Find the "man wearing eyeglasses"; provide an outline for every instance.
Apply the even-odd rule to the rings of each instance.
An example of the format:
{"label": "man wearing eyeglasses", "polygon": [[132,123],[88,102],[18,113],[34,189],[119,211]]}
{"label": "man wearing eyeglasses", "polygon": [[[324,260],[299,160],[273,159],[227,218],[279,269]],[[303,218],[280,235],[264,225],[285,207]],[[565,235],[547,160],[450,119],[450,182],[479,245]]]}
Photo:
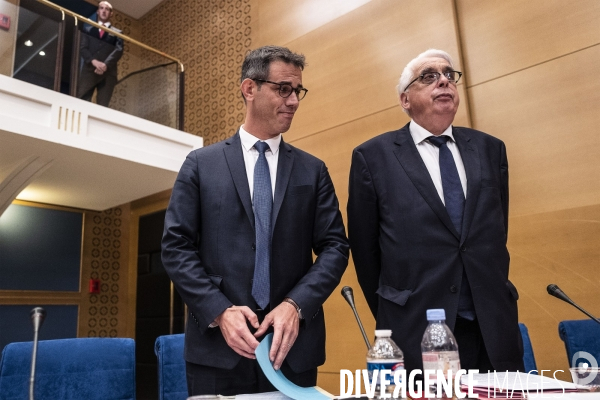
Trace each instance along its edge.
{"label": "man wearing eyeglasses", "polygon": [[269,355],[275,369],[281,369],[285,376],[299,386],[316,386],[317,368],[325,362],[325,329],[322,305],[338,284],[347,265],[349,248],[334,188],[325,164],[316,158],[286,143],[281,135],[290,128],[294,115],[307,92],[302,83],[302,74],[305,64],[304,56],[278,46],[266,46],[250,52],[242,63],[241,92],[246,104],[245,122],[231,138],[191,152],[185,161],[175,183],[166,216],[162,247],[163,264],[189,309],[185,340],[185,357],[189,395],[259,393],[275,390],[260,369],[255,359],[255,349],[266,333],[273,332],[273,340]]}
{"label": "man wearing eyeglasses", "polygon": [[445,308],[447,325],[453,330],[459,346],[460,364],[463,369],[523,371],[521,338],[518,325],[516,289],[508,279],[509,255],[506,247],[508,214],[508,168],[505,145],[502,141],[482,132],[452,125],[459,105],[458,83],[462,74],[455,70],[451,57],[444,51],[430,49],[410,61],[402,73],[398,87],[400,106],[412,119],[404,128],[377,136],[356,148],[353,153],[349,184],[348,225],[352,254],[359,282],[379,329],[391,329],[395,340],[404,352],[406,370],[423,369],[420,344],[427,324],[426,309]]}

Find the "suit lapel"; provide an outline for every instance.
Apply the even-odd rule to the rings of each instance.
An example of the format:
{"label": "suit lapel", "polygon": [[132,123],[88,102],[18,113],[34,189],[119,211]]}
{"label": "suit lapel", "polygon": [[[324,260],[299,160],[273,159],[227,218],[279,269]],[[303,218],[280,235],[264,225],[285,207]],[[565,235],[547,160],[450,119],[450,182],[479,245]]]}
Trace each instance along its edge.
{"label": "suit lapel", "polygon": [[226,141],[227,146],[224,149],[224,154],[236,189],[253,229],[255,224],[249,188],[247,175],[244,162],[239,132],[237,131],[235,135]]}
{"label": "suit lapel", "polygon": [[453,135],[456,141],[464,165],[467,178],[467,193],[463,218],[461,241],[462,244],[468,235],[471,223],[473,219],[477,204],[481,183],[481,168],[478,148],[472,143],[468,134],[461,129],[453,127]]}
{"label": "suit lapel", "polygon": [[459,235],[454,226],[443,203],[440,198],[429,173],[415,145],[409,130],[409,123],[397,132],[395,140],[396,147],[394,153],[407,175],[427,203],[448,229],[459,239]]}
{"label": "suit lapel", "polygon": [[277,171],[276,184],[272,214],[272,229],[275,227],[277,218],[283,201],[286,190],[288,186],[294,161],[294,158],[291,146],[284,142],[283,137],[280,144],[279,153]]}

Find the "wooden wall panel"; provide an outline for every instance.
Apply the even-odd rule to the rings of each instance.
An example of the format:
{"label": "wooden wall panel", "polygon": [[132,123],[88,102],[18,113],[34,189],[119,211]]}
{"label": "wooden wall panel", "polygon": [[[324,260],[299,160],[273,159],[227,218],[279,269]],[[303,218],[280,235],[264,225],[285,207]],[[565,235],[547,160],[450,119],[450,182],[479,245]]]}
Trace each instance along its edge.
{"label": "wooden wall panel", "polygon": [[[598,204],[600,197],[600,161],[598,149],[594,144],[598,140],[597,128],[600,124],[600,115],[596,106],[600,101],[600,79],[595,79],[600,73],[600,46],[596,46],[469,89],[473,108],[472,113],[474,126],[499,137],[507,143],[511,175],[511,216],[517,216]],[[581,79],[581,71],[585,71],[585,76],[595,78]]]}
{"label": "wooden wall panel", "polygon": [[467,72],[469,72],[469,85],[474,85],[491,79],[495,79],[507,74],[600,43],[600,30],[597,25],[600,18],[600,3],[596,0],[581,0],[573,2],[567,2],[559,0],[535,0],[531,1],[513,0],[494,2],[483,0],[456,0],[459,23]]}
{"label": "wooden wall panel", "polygon": [[[524,322],[528,327],[537,361],[538,368],[568,371],[569,365],[563,343],[558,336],[558,323],[563,320],[572,319],[586,319],[585,315],[579,312],[569,305],[547,294],[546,287],[550,283],[558,284],[572,299],[594,315],[600,315],[600,302],[598,302],[600,261],[600,205],[596,205],[512,218],[509,222],[509,250],[511,254],[511,278],[517,287],[520,295],[519,305],[520,321]],[[560,374],[562,379],[570,380],[569,372]]]}
{"label": "wooden wall panel", "polygon": [[454,24],[452,2],[424,1],[402,2],[402,8],[398,2],[386,0],[374,0],[361,7],[289,43],[275,42],[305,54],[309,65],[304,72],[303,81],[309,92],[302,105],[302,110],[295,118],[293,128],[285,135],[288,140],[319,132],[378,112],[398,104],[396,86],[400,75],[405,65],[418,54],[432,47],[444,49],[452,55],[460,68]]}
{"label": "wooden wall panel", "polygon": [[[319,370],[319,386],[335,394],[339,394],[339,369],[359,369],[366,368],[366,347],[350,307],[340,294],[342,287],[347,285],[353,288],[357,308],[369,338],[373,341],[375,322],[358,284],[352,260],[349,265],[340,284],[325,303],[325,312],[327,332],[327,361]],[[325,131],[317,135],[308,136],[297,140],[292,140],[292,144],[326,161],[331,176],[336,190],[344,220],[346,222],[346,207],[348,195],[348,179],[352,150],[361,143],[379,134],[399,128],[409,121],[408,116],[397,106]]]}
{"label": "wooden wall panel", "polygon": [[319,0],[290,1],[285,0],[258,0],[255,4],[256,11],[254,25],[260,27],[253,43],[254,48],[274,43],[275,38],[278,43],[287,43],[357,8],[372,0],[327,0],[326,2]]}
{"label": "wooden wall panel", "polygon": [[[600,260],[600,232],[598,223],[600,208],[600,164],[594,144],[597,140],[597,127],[600,123],[596,105],[600,99],[600,80],[595,78],[600,71],[600,31],[597,26],[600,9],[600,3],[593,1],[566,2],[554,1],[509,1],[500,3],[457,0],[457,12],[465,66],[470,77],[468,90],[473,126],[503,139],[507,145],[510,170],[511,201],[510,206],[509,250],[511,254],[511,278],[521,294],[519,302],[520,320],[528,325],[539,369],[568,369],[568,360],[557,330],[558,321],[569,319],[585,319],[584,315],[568,305],[548,295],[545,287],[552,282],[558,284],[576,301],[593,313],[599,313],[598,303]],[[562,379],[570,380],[569,374],[561,374]]]}

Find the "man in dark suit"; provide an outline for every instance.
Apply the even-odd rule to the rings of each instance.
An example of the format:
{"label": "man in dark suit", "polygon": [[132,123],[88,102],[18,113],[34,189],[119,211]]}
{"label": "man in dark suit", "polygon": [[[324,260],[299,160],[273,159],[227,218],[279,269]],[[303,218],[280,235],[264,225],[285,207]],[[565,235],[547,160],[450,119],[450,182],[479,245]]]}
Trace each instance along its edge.
{"label": "man in dark suit", "polygon": [[401,107],[411,118],[411,122],[399,130],[385,133],[366,142],[354,149],[349,182],[348,225],[352,254],[359,282],[379,329],[393,329],[393,338],[404,352],[407,370],[422,369],[420,343],[427,324],[426,309],[445,308],[447,323],[457,338],[462,369],[499,370],[523,370],[521,337],[518,326],[517,291],[508,279],[509,255],[506,247],[508,222],[508,167],[504,142],[474,129],[451,126],[460,103],[456,84],[462,74],[454,70],[452,60],[446,52],[431,49],[412,60],[403,71],[398,88]]}
{"label": "man in dark suit", "polygon": [[281,369],[286,377],[300,386],[316,385],[317,367],[325,362],[325,329],[322,305],[338,284],[347,265],[349,248],[334,188],[325,164],[316,158],[284,142],[281,134],[289,129],[293,116],[306,92],[302,85],[303,56],[281,47],[267,46],[250,52],[243,61],[240,90],[246,103],[246,120],[234,136],[221,142],[190,152],[177,178],[166,215],[162,249],[163,264],[189,309],[185,340],[185,355],[189,395],[257,393],[274,390],[258,366],[254,352],[263,336],[270,331],[274,333],[270,356],[275,369]]}
{"label": "man in dark suit", "polygon": [[99,24],[104,25],[107,29],[99,29],[95,27],[82,31],[80,42],[80,55],[83,59],[83,65],[80,72],[77,97],[87,101],[91,101],[94,90],[98,90],[96,100],[98,105],[108,106],[115,86],[117,82],[117,64],[123,53],[123,40],[110,33],[122,31],[112,26],[110,20],[113,13],[111,4],[106,1],[101,1],[98,6],[97,19]]}

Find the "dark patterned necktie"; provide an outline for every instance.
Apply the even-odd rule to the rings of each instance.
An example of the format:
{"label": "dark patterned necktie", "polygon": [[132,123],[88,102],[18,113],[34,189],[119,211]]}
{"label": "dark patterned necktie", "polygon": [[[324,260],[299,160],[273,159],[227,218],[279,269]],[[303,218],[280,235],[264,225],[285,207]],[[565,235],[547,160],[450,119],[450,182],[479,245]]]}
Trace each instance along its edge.
{"label": "dark patterned necktie", "polygon": [[267,143],[259,141],[253,146],[259,151],[259,156],[254,168],[253,201],[253,205],[255,220],[256,242],[255,267],[252,289],[252,295],[261,309],[265,309],[269,303],[270,293],[270,266],[271,244],[271,215],[273,199],[272,197],[271,180],[268,163],[266,159],[265,152],[269,147]]}
{"label": "dark patterned necktie", "polygon": [[447,141],[451,138],[447,136],[431,136],[427,138],[429,142],[439,148],[439,162],[445,206],[452,222],[459,234],[462,232],[462,223],[465,199],[464,193],[456,165],[452,154],[450,150],[447,146]]}
{"label": "dark patterned necktie", "polygon": [[[460,236],[462,229],[462,223],[464,208],[465,198],[462,186],[456,165],[451,152],[447,146],[448,136],[428,136],[429,142],[439,148],[439,162],[445,205],[453,224]],[[461,280],[461,288],[459,298],[458,315],[468,320],[473,320],[476,318],[472,294],[466,273],[463,268]]]}

